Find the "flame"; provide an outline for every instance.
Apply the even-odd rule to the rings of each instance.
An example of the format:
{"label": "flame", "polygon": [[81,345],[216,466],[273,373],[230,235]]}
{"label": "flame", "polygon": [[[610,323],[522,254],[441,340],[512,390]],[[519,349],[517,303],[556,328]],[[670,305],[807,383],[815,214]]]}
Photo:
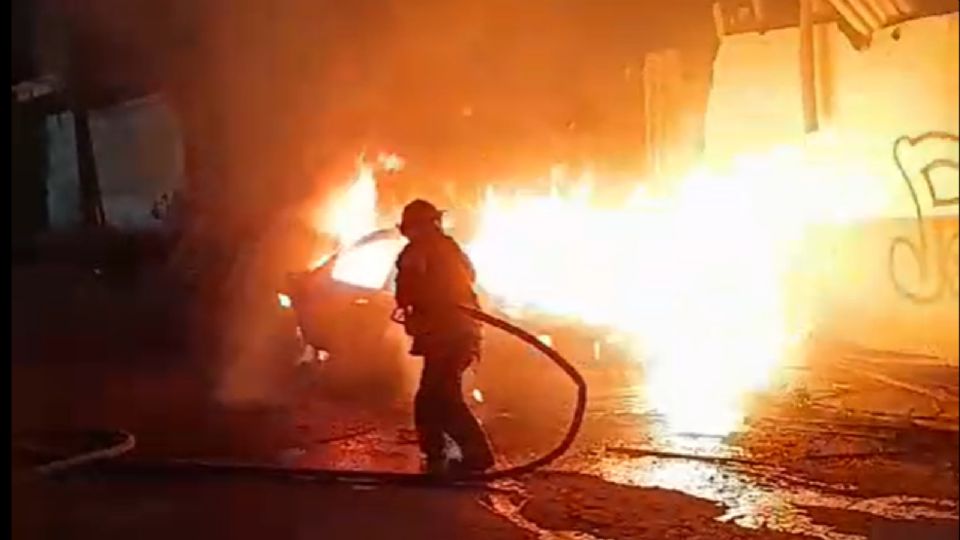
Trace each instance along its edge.
{"label": "flame", "polygon": [[[479,285],[509,312],[560,315],[580,323],[609,328],[611,339],[624,340],[631,354],[644,365],[644,388],[649,405],[661,413],[669,430],[725,435],[740,426],[749,394],[768,386],[772,376],[810,322],[786,295],[795,252],[814,224],[857,220],[875,212],[879,203],[862,195],[870,178],[831,159],[811,159],[835,142],[825,137],[801,147],[784,147],[719,163],[708,164],[675,181],[654,183],[637,180],[632,195],[612,204],[600,202],[592,187],[599,184],[588,174],[565,182],[559,169],[551,172],[555,187],[546,193],[488,191],[480,208],[476,233],[465,245],[477,268]],[[372,169],[361,162],[356,179],[335,205],[328,224],[344,244],[376,228],[376,184]],[[399,248],[382,243],[366,252],[360,248],[351,260],[338,261],[334,277],[362,286],[380,286]]]}
{"label": "flame", "polygon": [[647,399],[664,416],[671,430],[722,433],[735,429],[742,407],[740,401],[748,391],[762,388],[785,350],[787,328],[781,290],[784,258],[781,241],[792,235],[790,228],[765,224],[761,202],[752,200],[745,178],[735,175],[726,178],[702,171],[683,180],[674,194],[666,199],[651,198],[641,188],[621,207],[601,207],[592,202],[586,182],[567,195],[521,196],[503,200],[491,194],[483,209],[479,230],[468,246],[483,287],[508,303],[627,333],[636,356],[644,362]]}
{"label": "flame", "polygon": [[357,170],[356,176],[345,190],[331,198],[330,202],[320,215],[318,220],[320,224],[318,228],[322,231],[335,234],[341,245],[346,246],[355,242],[367,234],[375,230],[377,226],[377,186],[373,168],[361,155],[356,162]]}
{"label": "flame", "polygon": [[[373,166],[361,155],[356,161],[357,171],[356,175],[342,192],[333,196],[318,220],[320,232],[334,234],[340,246],[350,246],[379,227],[377,187]],[[392,267],[392,261],[403,241],[370,243],[341,253],[333,270],[333,279],[360,287],[375,289],[383,287]],[[377,158],[385,169],[388,165],[398,170],[403,166],[402,158],[394,154],[382,154]],[[315,258],[312,268],[318,267],[328,262],[332,254],[323,254]]]}

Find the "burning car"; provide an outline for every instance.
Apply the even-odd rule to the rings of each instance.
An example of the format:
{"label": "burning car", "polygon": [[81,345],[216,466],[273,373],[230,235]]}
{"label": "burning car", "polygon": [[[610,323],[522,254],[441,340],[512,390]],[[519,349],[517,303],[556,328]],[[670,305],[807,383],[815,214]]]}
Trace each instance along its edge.
{"label": "burning car", "polygon": [[[402,326],[390,320],[394,307],[395,260],[406,242],[394,228],[374,232],[323,259],[310,271],[290,274],[287,290],[277,295],[280,306],[295,317],[304,353],[301,363],[320,367],[314,388],[328,397],[369,399],[379,399],[388,404],[410,396],[420,363],[408,356],[410,342]],[[484,367],[467,372],[466,384],[473,389],[468,394],[479,405],[491,397],[501,410],[528,410],[531,406],[530,388],[543,388],[541,399],[549,404],[555,401],[547,389],[563,384],[563,372],[555,369],[534,349],[504,332],[494,329],[484,332],[484,354],[480,364]],[[559,350],[581,369],[598,363],[583,360],[598,358],[600,353],[599,337],[591,336],[585,326],[505,309],[502,301],[478,286],[478,294],[485,311],[531,332],[546,344]],[[612,362],[603,362],[604,367],[614,366]]]}
{"label": "burning car", "polygon": [[378,231],[333,254],[310,271],[291,274],[287,290],[278,296],[282,306],[293,309],[304,343],[315,348],[321,357],[337,355],[347,349],[356,350],[360,344],[365,351],[382,341],[387,332],[393,307],[392,288],[394,270],[392,262],[403,246],[402,237],[391,231]]}
{"label": "burning car", "polygon": [[[634,182],[629,195],[604,191],[602,182],[585,172],[580,178],[562,173],[526,187],[488,188],[469,210],[459,239],[476,267],[483,308],[541,337],[582,368],[621,371],[640,370],[646,401],[679,430],[728,433],[741,418],[745,396],[768,387],[779,365],[794,353],[811,324],[814,307],[798,298],[796,258],[813,226],[857,218],[846,197],[838,196],[842,209],[822,204],[834,184],[823,182],[811,187],[808,178],[832,178],[805,157],[805,150],[785,148],[749,156],[727,163],[706,164],[681,178]],[[352,364],[357,357],[374,372],[384,373],[398,364],[383,361],[406,355],[408,343],[401,327],[390,322],[394,262],[404,242],[395,230],[378,231],[391,217],[379,197],[390,185],[378,185],[375,167],[360,158],[355,176],[318,208],[315,230],[334,237],[343,249],[294,279],[282,299],[296,315],[305,342],[322,351],[319,356],[352,360],[327,362],[331,367]],[[495,352],[498,332],[487,332],[485,358],[514,363],[504,369],[511,379],[533,362],[512,362],[523,351]]]}
{"label": "burning car", "polygon": [[[365,369],[383,374],[393,372],[398,358],[406,355],[407,339],[401,327],[390,320],[394,305],[395,260],[406,242],[396,229],[382,229],[367,235],[322,260],[310,271],[291,274],[287,290],[277,295],[280,306],[294,311],[302,341],[307,352],[306,361],[335,359],[334,365],[347,358],[362,359]],[[548,345],[561,347],[572,353],[573,360],[599,359],[602,349],[610,346],[611,339],[601,340],[601,329],[593,329],[558,318],[507,307],[503,300],[492,295],[480,286],[478,292],[484,309],[534,332]],[[496,333],[488,333],[487,340],[490,347],[502,346]]]}

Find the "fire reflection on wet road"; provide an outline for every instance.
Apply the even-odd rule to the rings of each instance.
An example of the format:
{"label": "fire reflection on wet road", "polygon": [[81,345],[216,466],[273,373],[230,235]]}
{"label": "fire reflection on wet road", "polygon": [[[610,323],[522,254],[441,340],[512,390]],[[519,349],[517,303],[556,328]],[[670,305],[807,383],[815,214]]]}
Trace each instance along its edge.
{"label": "fire reflection on wet road", "polygon": [[[533,476],[560,474],[587,475],[614,485],[667,489],[716,504],[720,510],[715,520],[751,530],[770,531],[841,540],[868,537],[867,532],[851,533],[850,528],[819,518],[826,510],[894,523],[957,522],[957,481],[949,460],[951,435],[945,435],[946,446],[931,446],[913,456],[904,444],[917,434],[902,423],[869,424],[863,416],[828,417],[790,404],[796,397],[787,389],[785,395],[768,397],[765,409],[754,413],[740,430],[724,437],[668,433],[661,417],[647,409],[641,384],[623,386],[607,382],[591,395],[585,426],[572,451],[549,469]],[[522,411],[511,411],[511,406],[497,403],[504,391],[485,383],[482,376],[475,378],[485,396],[484,403],[474,403],[489,429],[502,458],[514,464],[537,452],[531,445],[553,440],[567,413],[565,399],[559,391],[550,407],[528,406],[537,411],[536,418],[522,419]],[[317,449],[303,465],[324,466],[348,456],[358,464],[404,469],[417,466],[416,448],[412,441],[389,435],[388,421],[380,432],[330,448]],[[519,519],[520,507],[501,500],[490,508],[510,519]],[[404,407],[397,407],[397,422],[404,422]],[[815,385],[809,390],[818,396]]]}

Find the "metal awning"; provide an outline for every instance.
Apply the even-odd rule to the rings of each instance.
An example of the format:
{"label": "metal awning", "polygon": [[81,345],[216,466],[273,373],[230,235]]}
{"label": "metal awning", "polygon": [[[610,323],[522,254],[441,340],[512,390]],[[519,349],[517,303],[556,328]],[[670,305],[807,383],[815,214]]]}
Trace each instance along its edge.
{"label": "metal awning", "polygon": [[[912,19],[957,12],[960,6],[957,0],[812,0],[812,14],[814,24],[837,21],[843,26],[859,36],[860,40],[869,43],[871,36],[877,31]],[[717,0],[714,6],[714,18],[718,35],[760,32],[799,26],[799,0]]]}
{"label": "metal awning", "polygon": [[840,16],[855,30],[866,37],[885,27],[907,19],[917,11],[915,3],[911,0],[827,0]]}

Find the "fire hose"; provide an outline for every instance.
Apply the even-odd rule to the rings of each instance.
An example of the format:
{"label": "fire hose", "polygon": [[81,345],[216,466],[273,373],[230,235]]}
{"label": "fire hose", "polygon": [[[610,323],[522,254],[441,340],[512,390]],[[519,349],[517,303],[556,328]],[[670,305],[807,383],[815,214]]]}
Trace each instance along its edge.
{"label": "fire hose", "polygon": [[548,358],[573,381],[577,389],[577,401],[565,435],[553,449],[530,462],[500,470],[452,475],[435,475],[420,473],[388,472],[288,467],[251,463],[181,459],[147,461],[121,457],[134,448],[134,435],[118,431],[119,442],[107,447],[49,462],[37,468],[38,472],[49,475],[65,473],[83,468],[108,473],[131,474],[245,475],[249,476],[314,482],[440,486],[469,485],[520,476],[547,465],[556,460],[570,448],[580,429],[586,408],[587,388],[585,380],[573,365],[556,350],[542,342],[533,335],[512,323],[473,307],[461,305],[460,309],[475,320],[503,331],[522,341]]}

